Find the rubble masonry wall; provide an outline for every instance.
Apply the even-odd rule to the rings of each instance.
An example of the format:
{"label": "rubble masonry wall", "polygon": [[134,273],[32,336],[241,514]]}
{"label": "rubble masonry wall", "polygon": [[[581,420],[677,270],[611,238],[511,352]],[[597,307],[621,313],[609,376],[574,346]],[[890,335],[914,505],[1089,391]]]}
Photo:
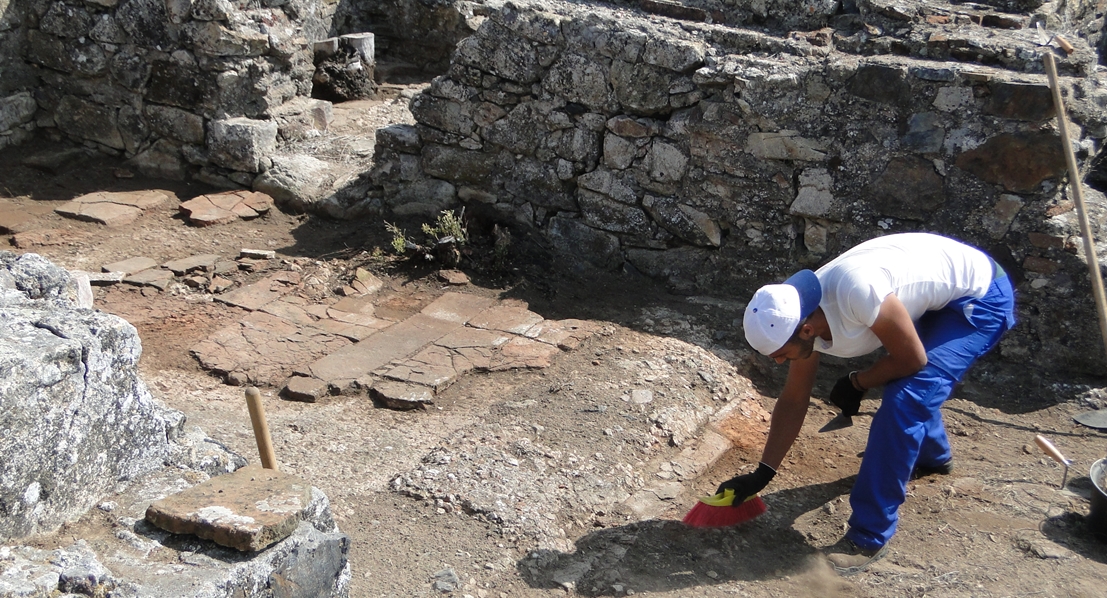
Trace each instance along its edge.
{"label": "rubble masonry wall", "polygon": [[[1043,52],[1028,16],[908,3],[904,7],[859,1],[853,29],[841,17],[833,28],[780,36],[704,23],[646,18],[639,12],[551,3],[510,3],[484,20],[476,34],[458,44],[450,69],[410,104],[418,124],[379,131],[375,194],[384,212],[428,214],[462,204],[477,204],[537,228],[564,255],[602,269],[632,268],[668,282],[676,292],[742,295],[801,266],[815,267],[866,238],[899,231],[927,230],[952,235],[988,250],[1016,278],[1022,324],[1000,345],[1003,357],[1061,371],[1102,372],[1104,363],[1075,211],[1065,188],[1065,166],[1042,60]],[[1057,52],[1079,160],[1085,164],[1099,152],[1107,129],[1107,90],[1094,48],[1070,33],[1078,47],[1070,56]],[[1093,229],[1100,231],[1106,213],[1102,194],[1088,190]],[[1042,23],[1057,15],[1036,15]]]}

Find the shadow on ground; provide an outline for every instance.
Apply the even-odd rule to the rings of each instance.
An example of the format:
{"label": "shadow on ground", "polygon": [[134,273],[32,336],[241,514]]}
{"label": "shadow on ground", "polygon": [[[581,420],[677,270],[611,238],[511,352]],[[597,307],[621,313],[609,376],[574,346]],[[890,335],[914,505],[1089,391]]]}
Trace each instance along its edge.
{"label": "shadow on ground", "polygon": [[767,495],[766,502],[787,506],[751,522],[728,528],[704,529],[690,527],[678,521],[652,520],[593,531],[576,540],[573,552],[537,551],[517,563],[517,569],[530,586],[536,588],[558,588],[572,584],[578,594],[588,596],[614,595],[630,589],[636,593],[668,591],[733,582],[756,582],[797,576],[817,585],[825,584],[825,592],[810,595],[829,596],[841,591],[844,582],[833,573],[819,553],[793,526],[797,518],[847,491],[853,481],[853,476],[831,482],[784,490]]}

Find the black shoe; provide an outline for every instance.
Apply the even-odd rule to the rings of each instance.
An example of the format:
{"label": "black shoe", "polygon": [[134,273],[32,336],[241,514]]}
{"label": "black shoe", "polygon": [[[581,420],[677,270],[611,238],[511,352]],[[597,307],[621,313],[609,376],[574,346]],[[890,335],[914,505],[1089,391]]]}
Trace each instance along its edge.
{"label": "black shoe", "polygon": [[932,475],[949,475],[955,470],[952,459],[944,463],[936,466],[929,466],[917,465],[912,474],[912,479],[917,479]]}
{"label": "black shoe", "polygon": [[887,544],[877,549],[871,550],[862,549],[849,539],[844,537],[835,544],[825,549],[824,553],[831,564],[839,575],[848,576],[856,574],[866,570],[871,565],[885,556],[888,550]]}

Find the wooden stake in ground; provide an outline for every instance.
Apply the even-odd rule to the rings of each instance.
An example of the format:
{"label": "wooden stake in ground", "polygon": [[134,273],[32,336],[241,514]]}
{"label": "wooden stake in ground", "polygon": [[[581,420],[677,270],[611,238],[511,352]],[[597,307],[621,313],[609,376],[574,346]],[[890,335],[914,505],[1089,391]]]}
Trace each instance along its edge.
{"label": "wooden stake in ground", "polygon": [[245,390],[247,404],[255,437],[258,447],[262,467],[268,469],[279,470],[275,456],[259,390],[255,387],[251,387]]}
{"label": "wooden stake in ground", "polygon": [[1082,188],[1082,180],[1077,166],[1068,131],[1067,118],[1059,85],[1054,56],[1048,47],[1043,58],[1051,89],[1069,177],[1070,189],[1077,210],[1087,263],[1091,278],[1103,343],[1107,351],[1107,304],[1101,272],[1096,254],[1094,241],[1085,206]]}

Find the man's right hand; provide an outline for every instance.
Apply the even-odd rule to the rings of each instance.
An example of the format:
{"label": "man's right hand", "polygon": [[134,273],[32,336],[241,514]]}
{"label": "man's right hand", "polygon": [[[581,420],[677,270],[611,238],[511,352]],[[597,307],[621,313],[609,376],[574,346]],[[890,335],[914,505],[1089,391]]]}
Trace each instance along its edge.
{"label": "man's right hand", "polygon": [[747,499],[761,492],[770,482],[777,473],[774,469],[763,463],[759,463],[758,469],[751,473],[737,476],[724,482],[718,487],[716,494],[721,494],[728,489],[734,490],[734,500],[731,506],[739,506]]}

